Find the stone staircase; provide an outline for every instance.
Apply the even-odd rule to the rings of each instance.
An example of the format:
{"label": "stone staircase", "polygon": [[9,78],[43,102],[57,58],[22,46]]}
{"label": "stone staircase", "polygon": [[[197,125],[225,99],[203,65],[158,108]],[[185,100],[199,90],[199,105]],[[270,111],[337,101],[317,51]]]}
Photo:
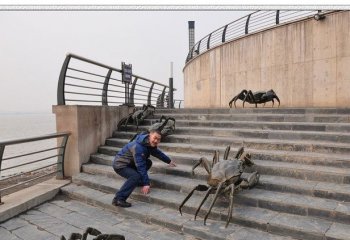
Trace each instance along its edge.
{"label": "stone staircase", "polygon": [[[81,173],[73,178],[73,184],[62,188],[63,193],[73,198],[135,217],[151,224],[157,224],[182,233],[187,236],[205,239],[350,239],[350,109],[318,108],[307,109],[301,108],[247,108],[243,109],[193,109],[157,110],[154,117],[145,121],[139,130],[145,129],[162,115],[171,116],[176,119],[176,134],[169,136],[160,144],[160,148],[178,163],[178,167],[172,168],[160,161],[154,160],[150,173],[152,192],[146,196],[141,194],[139,189],[134,190],[131,201],[134,207],[125,209],[112,206],[111,202],[115,192],[125,181],[113,171],[111,164],[114,156],[135,133],[135,127],[131,126],[129,131],[114,132],[113,137],[107,139],[104,146],[100,146],[97,153],[92,155],[89,163],[84,165]],[[194,222],[193,215],[204,195],[204,192],[194,194],[184,207],[182,217],[178,211],[178,206],[195,185],[206,183],[207,174],[203,169],[197,168],[196,175],[192,176],[191,167],[202,155],[211,159],[214,150],[219,150],[222,157],[227,144],[231,146],[231,157],[242,144],[251,155],[256,165],[247,171],[257,170],[261,173],[260,184],[252,189],[242,191],[234,195],[234,206],[231,223],[228,228],[224,228],[228,209],[228,201],[222,196],[215,205],[205,227],[202,222],[212,198],[210,196]]]}

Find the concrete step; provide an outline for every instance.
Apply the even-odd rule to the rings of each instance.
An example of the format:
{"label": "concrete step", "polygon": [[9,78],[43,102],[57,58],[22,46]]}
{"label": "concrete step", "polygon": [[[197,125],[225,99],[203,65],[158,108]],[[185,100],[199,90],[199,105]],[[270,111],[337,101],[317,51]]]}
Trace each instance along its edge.
{"label": "concrete step", "polygon": [[199,120],[222,121],[238,121],[257,122],[261,121],[268,122],[304,122],[343,123],[350,123],[350,114],[308,114],[274,113],[217,113],[208,114],[204,113],[187,113],[181,112],[163,113],[157,112],[154,116],[155,119],[159,119],[162,115],[174,117],[177,120]]}
{"label": "concrete step", "polygon": [[[194,127],[177,127],[174,134],[187,135],[218,137],[231,137],[235,138],[239,137],[244,138],[271,139],[278,140],[278,139],[285,140],[298,140],[321,141],[330,141],[338,143],[350,143],[350,133],[346,132],[328,132],[306,131],[298,131],[276,130],[266,130],[250,129],[228,128],[216,128]],[[126,137],[125,132],[115,131],[114,130],[113,137],[118,137],[122,138]],[[128,132],[136,133],[136,126],[128,126]],[[148,126],[139,126],[138,131],[146,131],[148,128]]]}
{"label": "concrete step", "polygon": [[[197,127],[232,128],[263,129],[272,130],[309,131],[332,132],[350,132],[350,123],[326,123],[304,122],[289,122],[257,121],[236,121],[218,120],[214,121],[203,119],[194,120],[182,119],[176,119],[176,127]],[[147,125],[149,126],[156,122],[159,119],[152,118],[148,118],[150,119],[145,119],[142,125]]]}
{"label": "concrete step", "polygon": [[[263,174],[275,176],[282,176],[299,179],[319,181],[335,183],[346,184],[350,183],[350,168],[341,168],[324,166],[308,165],[296,163],[280,162],[264,160],[258,160],[254,159],[255,165],[251,169],[247,169],[247,171],[252,171],[256,170]],[[191,176],[191,166],[200,158],[196,155],[173,153],[168,153],[168,156],[183,167],[172,168],[166,171],[167,173],[175,175],[188,177]],[[95,163],[111,165],[114,157],[115,156],[102,154],[92,154],[89,160]],[[156,169],[154,165],[152,169]],[[158,160],[151,157],[151,159]]]}
{"label": "concrete step", "polygon": [[[252,149],[275,150],[290,151],[313,152],[333,154],[346,154],[350,155],[350,145],[346,143],[339,143],[323,141],[294,140],[272,139],[259,139],[253,138],[231,137],[218,137],[212,136],[209,138],[206,136],[200,136],[188,135],[174,134],[162,139],[161,146],[165,146],[167,144],[178,144],[176,143],[190,144],[195,146],[202,145],[209,145],[213,147],[225,147],[229,145],[234,146],[241,146],[243,143],[245,147]],[[133,137],[134,133],[123,132],[124,138],[110,138],[106,139],[106,145],[115,146],[121,146],[118,144],[127,142]],[[188,151],[192,148],[191,147],[187,147]],[[118,133],[117,136],[121,136]]]}
{"label": "concrete step", "polygon": [[156,109],[156,114],[182,113],[193,114],[242,114],[257,113],[262,114],[266,113],[281,114],[321,114],[344,115],[350,115],[350,108],[275,108],[268,107],[264,108],[247,107],[245,108],[231,108],[227,107],[228,108],[193,108],[171,109]]}
{"label": "concrete step", "polygon": [[[101,191],[73,184],[72,184],[62,189],[62,192],[72,198],[91,203],[96,206],[102,207],[108,210],[126,215],[150,224],[158,225],[183,234],[183,239],[192,239],[191,236],[201,239],[226,240],[244,240],[248,239],[255,240],[291,240],[297,238],[286,237],[276,234],[269,233],[264,231],[232,223],[225,229],[221,221],[209,220],[205,227],[201,221],[193,221],[191,215],[185,213],[181,216],[178,211],[171,208],[167,208],[156,204],[131,199],[133,206],[130,208],[122,208],[116,207],[110,204],[114,194],[102,192]],[[178,239],[171,235],[168,239]],[[334,236],[334,233],[329,232],[328,236]],[[158,239],[166,239],[159,236],[158,236]],[[343,227],[339,223],[337,226]],[[343,238],[334,238],[338,240]],[[339,234],[337,236],[341,237]]]}
{"label": "concrete step", "polygon": [[[291,162],[306,164],[319,165],[337,167],[350,167],[350,155],[331,153],[333,154],[325,153],[293,151],[273,150],[269,149],[265,150],[245,147],[246,151],[251,153],[254,159],[274,161]],[[180,141],[177,143],[172,143],[162,142],[160,145],[160,149],[166,152],[197,154],[198,158],[204,155],[213,155],[214,150],[219,150],[222,157],[227,145],[213,147],[214,144],[207,145],[211,143],[206,141],[205,145],[182,143],[185,141]],[[98,152],[108,154],[115,155],[117,150],[113,147],[121,148],[129,141],[126,139],[120,139],[113,138],[105,140],[107,145],[99,147]],[[237,144],[236,146],[231,148],[231,153],[231,158],[242,144]],[[205,142],[204,138],[202,142]]]}
{"label": "concrete step", "polygon": [[[284,193],[301,194],[312,197],[323,198],[346,202],[350,202],[350,185],[346,184],[340,184],[306,180],[278,176],[264,175],[260,175],[260,183],[254,188]],[[154,162],[154,169],[150,169],[152,185],[161,188],[188,193],[192,188],[194,186],[205,183],[208,177],[207,173],[203,170],[196,170],[195,176],[184,177],[173,175],[165,175],[167,168],[162,163]],[[119,177],[114,171],[110,165],[104,165],[91,163],[83,165],[82,171],[91,174],[96,174],[106,176],[113,178],[117,178]],[[188,181],[191,181],[191,185],[188,185]],[[184,168],[183,166],[179,165],[179,168]],[[189,167],[186,171],[190,171]]]}
{"label": "concrete step", "polygon": [[[326,199],[313,196],[304,196],[299,194],[282,192],[270,191],[263,189],[254,188],[247,191],[242,191],[235,195],[234,203],[237,204],[250,206],[264,208],[276,211],[306,216],[312,216],[346,224],[350,224],[350,202],[344,202],[331,199]],[[186,178],[177,176],[172,176],[161,173],[151,173],[149,174],[151,181],[152,187],[188,193],[196,186],[200,184],[206,184],[206,181]],[[99,166],[95,164],[92,165],[88,164],[83,167],[83,173],[105,175],[103,176],[111,177],[123,180],[119,175],[115,174],[113,170],[110,166]],[[223,204],[228,207],[227,203]]]}
{"label": "concrete step", "polygon": [[[254,207],[245,206],[236,204],[233,209],[232,220],[233,223],[249,227],[253,226],[256,229],[267,231],[273,234],[280,234],[285,236],[289,236],[300,239],[323,239],[332,232],[333,239],[341,239],[349,233],[349,229],[346,225],[318,218],[307,216],[303,216],[285,213],[277,212],[271,210]],[[113,193],[120,187],[124,180],[112,179],[107,177],[96,175],[91,175],[82,173],[73,178],[73,182],[78,183],[79,187],[73,190],[69,190],[70,194],[88,194],[94,196],[98,194],[92,194],[92,189],[98,189],[104,192],[111,193],[109,196],[109,202],[113,197]],[[175,210],[186,195],[180,192],[165,190],[164,189],[152,188],[152,193],[146,196],[141,194],[137,188],[133,193],[131,198],[155,205],[158,209],[155,211],[160,211],[160,207],[170,208]],[[224,221],[226,220],[227,208],[217,203],[211,212],[210,219]],[[193,214],[203,196],[198,195],[192,196],[182,210],[186,213]],[[199,214],[199,221],[201,221],[208,208],[210,201],[207,200]],[[339,230],[329,232],[335,224]],[[88,186],[88,189],[83,189],[81,185]],[[105,199],[106,197],[100,197],[96,199]],[[134,211],[140,212],[140,208]],[[336,232],[339,236],[333,236]],[[149,206],[147,212],[151,209]]]}

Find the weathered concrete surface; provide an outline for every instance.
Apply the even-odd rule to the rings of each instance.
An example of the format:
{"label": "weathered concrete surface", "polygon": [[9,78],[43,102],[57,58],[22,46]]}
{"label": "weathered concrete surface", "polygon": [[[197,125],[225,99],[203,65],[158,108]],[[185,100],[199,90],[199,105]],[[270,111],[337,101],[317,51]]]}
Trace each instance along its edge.
{"label": "weathered concrete surface", "polygon": [[[184,87],[185,91],[184,98],[186,108],[213,107],[227,107],[230,100],[244,89],[255,91],[265,91],[273,88],[281,100],[281,106],[288,107],[345,107],[350,105],[350,96],[347,92],[350,87],[350,72],[348,67],[350,63],[350,43],[349,39],[350,33],[349,23],[350,11],[342,11],[327,15],[323,21],[315,21],[312,17],[298,22],[283,24],[277,27],[255,33],[212,49],[200,55],[188,63],[184,69]],[[243,102],[239,100],[237,103],[240,108]]]}
{"label": "weathered concrete surface", "polygon": [[65,154],[65,161],[64,168],[65,176],[72,176],[80,172],[81,165],[89,161],[90,154],[96,152],[98,146],[104,143],[105,139],[111,136],[114,130],[115,130],[120,119],[128,115],[132,108],[125,106],[112,107],[110,106],[98,106],[66,105],[64,106],[53,106],[53,111],[56,115],[56,128],[57,132],[71,132],[68,142]]}

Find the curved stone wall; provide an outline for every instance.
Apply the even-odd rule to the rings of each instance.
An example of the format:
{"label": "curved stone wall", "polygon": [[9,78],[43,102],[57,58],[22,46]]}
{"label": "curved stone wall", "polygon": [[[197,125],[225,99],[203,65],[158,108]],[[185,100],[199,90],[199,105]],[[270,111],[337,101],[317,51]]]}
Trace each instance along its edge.
{"label": "curved stone wall", "polygon": [[[243,89],[255,91],[274,89],[281,101],[281,106],[286,107],[350,107],[350,101],[350,38],[350,11],[343,11],[330,14],[322,21],[317,21],[313,19],[309,19],[284,25],[238,39],[227,43],[202,54],[186,64],[184,71],[184,99],[186,108],[228,107],[228,102]],[[237,101],[237,107],[242,107],[242,101]],[[271,106],[270,102],[265,106]]]}

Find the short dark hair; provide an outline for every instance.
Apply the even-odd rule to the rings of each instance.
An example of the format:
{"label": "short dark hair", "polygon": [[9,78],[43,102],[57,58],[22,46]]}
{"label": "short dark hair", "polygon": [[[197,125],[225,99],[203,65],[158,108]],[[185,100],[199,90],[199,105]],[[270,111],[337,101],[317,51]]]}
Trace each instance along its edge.
{"label": "short dark hair", "polygon": [[162,136],[161,131],[160,131],[157,129],[153,129],[149,130],[149,133],[157,133]]}

